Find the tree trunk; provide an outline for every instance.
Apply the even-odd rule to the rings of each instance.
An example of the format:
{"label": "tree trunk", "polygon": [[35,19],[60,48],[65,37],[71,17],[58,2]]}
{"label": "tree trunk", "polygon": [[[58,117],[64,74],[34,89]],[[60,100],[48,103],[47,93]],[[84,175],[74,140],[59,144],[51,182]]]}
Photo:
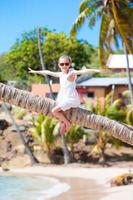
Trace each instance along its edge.
{"label": "tree trunk", "polygon": [[68,149],[65,137],[62,135],[61,134],[61,138],[63,146],[64,158],[64,164],[68,164],[72,162],[72,158]]}
{"label": "tree trunk", "polygon": [[[39,53],[40,61],[42,69],[42,70],[46,70],[46,67],[44,62],[43,59],[41,47],[41,29],[38,29],[37,33],[38,35],[38,45]],[[47,83],[49,87],[50,96],[53,100],[54,98],[51,85],[50,83],[49,76],[47,75],[45,75],[46,80],[46,84]]]}
{"label": "tree trunk", "polygon": [[8,109],[5,103],[3,106],[5,110],[9,116],[13,124],[16,129],[16,130],[19,135],[23,145],[24,145],[26,153],[27,153],[30,159],[32,165],[37,164],[35,163],[40,163],[38,161],[34,156],[31,151],[28,145],[25,140],[24,136],[23,135],[20,131],[18,126],[15,121],[12,115]]}
{"label": "tree trunk", "polygon": [[[78,125],[88,128],[94,129],[98,131],[102,131],[109,132],[113,136],[116,138],[133,146],[133,128],[116,121],[103,116],[97,115],[89,111],[79,108],[73,108],[63,113],[72,123],[80,124]],[[30,111],[34,111],[40,113],[48,115],[51,115],[51,111],[52,109],[55,105],[55,101],[45,97],[32,94],[31,92],[23,91],[7,85],[0,83],[0,98],[1,100],[12,104],[26,109]]]}
{"label": "tree trunk", "polygon": [[[61,138],[62,140],[64,155],[64,162],[65,164],[69,164],[71,161],[70,155],[68,149],[65,137],[64,136],[60,136],[63,138]],[[42,68],[42,70],[46,70],[46,67],[44,62],[43,59],[41,47],[41,29],[38,29],[38,45],[40,60]],[[51,99],[55,100],[54,99],[54,97],[52,89],[50,82],[49,77],[48,75],[45,75],[47,84],[48,84],[49,88],[50,95]]]}
{"label": "tree trunk", "polygon": [[127,66],[126,71],[127,69],[128,86],[130,92],[130,96],[132,108],[133,108],[133,90],[131,76],[129,62],[128,54],[125,44],[124,46],[124,50],[126,58]]}

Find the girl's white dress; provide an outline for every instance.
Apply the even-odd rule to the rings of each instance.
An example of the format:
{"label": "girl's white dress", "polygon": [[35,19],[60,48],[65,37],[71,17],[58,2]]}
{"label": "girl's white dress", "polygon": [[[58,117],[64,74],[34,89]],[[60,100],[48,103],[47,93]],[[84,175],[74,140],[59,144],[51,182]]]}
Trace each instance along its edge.
{"label": "girl's white dress", "polygon": [[67,78],[70,72],[67,74],[66,74],[62,72],[60,76],[60,90],[58,94],[56,102],[59,107],[64,111],[69,109],[73,107],[79,107],[80,105],[80,101],[79,96],[76,89],[76,83],[75,81],[71,81],[67,80]]}

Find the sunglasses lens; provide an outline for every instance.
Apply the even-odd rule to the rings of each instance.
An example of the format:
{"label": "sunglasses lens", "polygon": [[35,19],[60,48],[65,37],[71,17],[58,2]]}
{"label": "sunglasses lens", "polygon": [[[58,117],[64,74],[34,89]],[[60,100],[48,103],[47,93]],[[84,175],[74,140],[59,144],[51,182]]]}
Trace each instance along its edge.
{"label": "sunglasses lens", "polygon": [[60,63],[60,66],[65,66],[63,65],[68,66],[69,66],[69,63]]}

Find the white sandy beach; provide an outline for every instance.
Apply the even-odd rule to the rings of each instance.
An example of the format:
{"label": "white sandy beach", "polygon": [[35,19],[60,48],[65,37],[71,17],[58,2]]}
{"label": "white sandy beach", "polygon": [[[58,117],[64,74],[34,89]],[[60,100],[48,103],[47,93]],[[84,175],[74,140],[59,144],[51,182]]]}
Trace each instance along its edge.
{"label": "white sandy beach", "polygon": [[[59,178],[61,180],[65,181],[69,184],[70,184],[71,189],[65,193],[55,198],[56,199],[63,200],[67,199],[68,200],[85,200],[89,199],[91,200],[95,199],[106,200],[132,200],[133,198],[133,185],[114,187],[110,187],[110,181],[112,177],[119,175],[126,172],[129,172],[129,168],[87,168],[67,166],[35,166],[33,167],[29,167],[17,169],[12,169],[11,168],[10,173],[29,174],[41,175]],[[90,191],[93,195],[93,192],[98,194],[95,196],[91,195],[91,199],[89,196],[86,196],[90,193],[86,193],[89,189],[90,183],[91,185],[90,180],[92,180],[92,184],[95,183],[98,184],[96,189],[96,187],[94,191]],[[74,198],[70,195],[72,191],[73,186],[76,187],[79,194],[78,196]],[[81,194],[86,194],[85,198]],[[98,188],[98,185],[99,185],[100,188]],[[73,180],[75,181],[71,181],[71,179]],[[91,186],[92,190],[93,186]],[[130,170],[132,170],[131,167]],[[95,184],[94,185],[95,188]]]}

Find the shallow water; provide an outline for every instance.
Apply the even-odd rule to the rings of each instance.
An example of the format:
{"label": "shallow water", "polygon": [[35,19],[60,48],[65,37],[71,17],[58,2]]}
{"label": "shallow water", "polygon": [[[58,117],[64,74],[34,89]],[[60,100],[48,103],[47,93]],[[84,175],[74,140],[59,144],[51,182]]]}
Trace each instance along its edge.
{"label": "shallow water", "polygon": [[50,197],[56,196],[62,193],[62,192],[66,192],[70,188],[68,184],[64,183],[61,182],[56,179],[47,177],[35,176],[18,176],[0,175],[0,200],[27,200],[25,199],[32,200],[44,200],[49,198]]}

